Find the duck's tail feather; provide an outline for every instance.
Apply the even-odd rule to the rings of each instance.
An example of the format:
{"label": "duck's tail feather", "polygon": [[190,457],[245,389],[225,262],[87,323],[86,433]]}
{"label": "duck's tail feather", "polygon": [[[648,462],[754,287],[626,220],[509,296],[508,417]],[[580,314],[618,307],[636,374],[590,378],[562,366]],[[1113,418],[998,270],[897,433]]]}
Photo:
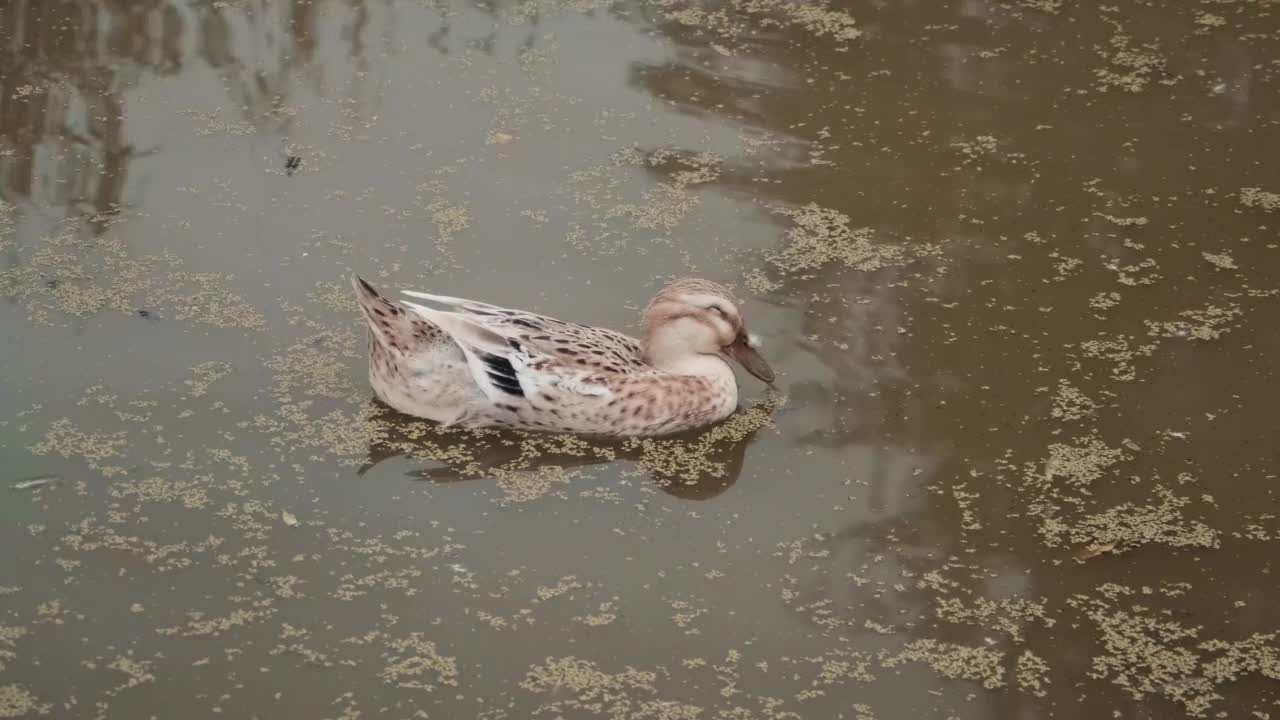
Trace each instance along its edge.
{"label": "duck's tail feather", "polygon": [[446,339],[441,329],[424,318],[383,296],[369,283],[354,273],[351,280],[360,307],[376,342],[382,347],[403,352],[408,352]]}

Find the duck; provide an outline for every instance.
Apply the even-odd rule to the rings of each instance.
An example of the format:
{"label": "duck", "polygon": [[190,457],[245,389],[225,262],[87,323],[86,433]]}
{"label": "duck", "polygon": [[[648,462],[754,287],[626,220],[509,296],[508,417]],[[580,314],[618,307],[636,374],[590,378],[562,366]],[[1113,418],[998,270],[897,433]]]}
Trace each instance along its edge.
{"label": "duck", "polygon": [[684,278],[667,283],[642,311],[639,339],[608,328],[583,325],[538,314],[450,296],[402,290],[412,300],[387,298],[356,273],[350,279],[368,329],[369,381],[377,399],[401,413],[451,426],[630,437],[657,437],[701,428],[724,420],[738,408],[738,386],[731,360],[765,383],[772,384],[776,375],[762,355],[759,338],[746,330],[743,304],[728,286],[706,279]]}

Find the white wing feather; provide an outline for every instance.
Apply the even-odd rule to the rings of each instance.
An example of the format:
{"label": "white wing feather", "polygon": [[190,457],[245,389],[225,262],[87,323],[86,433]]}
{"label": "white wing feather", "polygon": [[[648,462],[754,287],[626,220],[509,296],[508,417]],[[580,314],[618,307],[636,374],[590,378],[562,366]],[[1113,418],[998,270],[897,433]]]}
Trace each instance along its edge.
{"label": "white wing feather", "polygon": [[[472,377],[491,402],[512,400],[491,381],[485,362],[477,355],[477,351],[505,358],[511,365],[521,388],[526,394],[548,386],[581,396],[606,397],[611,394],[607,386],[588,382],[589,371],[563,369],[559,372],[531,365],[534,357],[526,347],[518,343],[518,338],[503,332],[504,328],[494,328],[484,324],[484,317],[456,312],[436,310],[411,302],[401,302],[449,334],[464,352]],[[447,296],[430,296],[435,300]],[[417,296],[426,294],[404,292]]]}
{"label": "white wing feather", "polygon": [[529,361],[533,358],[526,352],[514,352],[507,357],[522,381],[522,387],[527,380],[528,386],[535,390],[548,386],[567,392],[584,396],[606,397],[611,394],[607,386],[586,382],[591,373],[586,371],[564,372],[550,372],[529,366]]}
{"label": "white wing feather", "polygon": [[[462,351],[473,380],[491,402],[505,401],[510,399],[504,391],[495,385],[489,374],[486,364],[479,356],[479,352],[510,359],[513,349],[504,336],[491,330],[475,320],[472,316],[454,312],[436,310],[403,300],[402,303],[447,333]],[[527,389],[521,373],[517,370],[516,379],[523,391]]]}
{"label": "white wing feather", "polygon": [[409,290],[401,290],[403,294],[447,307],[454,311],[461,310],[471,313],[484,314],[517,312],[509,309],[485,303],[452,296],[432,294]]}

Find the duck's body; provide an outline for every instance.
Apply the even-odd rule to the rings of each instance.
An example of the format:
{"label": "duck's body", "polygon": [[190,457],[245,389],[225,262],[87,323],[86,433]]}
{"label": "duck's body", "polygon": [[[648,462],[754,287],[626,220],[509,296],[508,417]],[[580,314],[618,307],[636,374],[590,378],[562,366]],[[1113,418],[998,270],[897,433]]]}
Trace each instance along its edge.
{"label": "duck's body", "polygon": [[447,424],[474,427],[492,426],[574,433],[637,436],[664,435],[707,425],[729,416],[737,406],[737,384],[726,353],[763,379],[772,380],[772,374],[742,329],[739,304],[725,287],[707,281],[681,280],[662,290],[646,310],[643,341],[609,329],[569,323],[545,316],[450,297],[405,291],[407,295],[434,303],[440,310],[410,302],[392,303],[356,276],[352,282],[369,326],[370,382],[377,396],[397,411]]}

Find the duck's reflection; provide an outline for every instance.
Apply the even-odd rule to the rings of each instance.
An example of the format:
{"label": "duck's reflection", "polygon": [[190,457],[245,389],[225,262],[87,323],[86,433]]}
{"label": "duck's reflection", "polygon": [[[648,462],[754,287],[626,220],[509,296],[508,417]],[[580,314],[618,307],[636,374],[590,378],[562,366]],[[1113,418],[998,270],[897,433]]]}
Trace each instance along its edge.
{"label": "duck's reflection", "polygon": [[[368,413],[377,430],[368,446],[366,461],[356,471],[361,478],[383,461],[403,457],[422,466],[404,474],[413,479],[443,484],[549,470],[564,470],[616,463],[632,466],[634,474],[647,475],[656,488],[683,500],[707,500],[723,494],[739,479],[744,466],[746,450],[760,430],[772,427],[771,416],[783,401],[772,398],[755,403],[713,427],[660,438],[585,437],[500,430],[469,430],[448,428],[400,413],[371,398]],[[632,474],[627,469],[618,474]]]}

